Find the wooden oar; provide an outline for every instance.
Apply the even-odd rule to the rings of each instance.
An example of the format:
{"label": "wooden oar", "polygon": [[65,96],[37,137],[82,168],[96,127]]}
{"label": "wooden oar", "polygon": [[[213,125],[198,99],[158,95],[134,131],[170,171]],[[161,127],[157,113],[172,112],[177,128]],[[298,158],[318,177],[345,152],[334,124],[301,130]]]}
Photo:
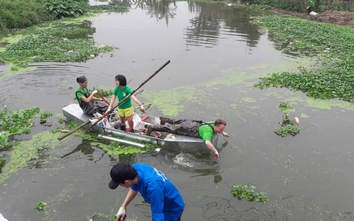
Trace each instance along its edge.
{"label": "wooden oar", "polygon": [[[147,79],[137,88],[130,94],[121,101],[113,108],[112,108],[110,112],[108,112],[97,120],[92,126],[88,128],[88,130],[92,128],[95,125],[107,115],[109,114],[116,108],[124,101],[137,91],[140,88],[145,84],[152,78],[160,71],[171,62],[169,60],[153,74]],[[90,120],[88,120],[73,130],[58,138],[58,140],[61,140],[75,132],[86,125],[90,123]]]}
{"label": "wooden oar", "polygon": [[89,119],[88,121],[84,122],[84,123],[77,127],[73,130],[58,138],[58,140],[61,140],[73,133],[80,129],[86,125],[90,123]]}
{"label": "wooden oar", "polygon": [[170,60],[168,60],[165,64],[156,71],[148,78],[127,96],[123,99],[114,107],[108,112],[107,112],[102,116],[97,119],[97,121],[92,124],[86,131],[87,132],[93,127],[101,120],[106,116],[108,115],[115,109],[123,102],[127,99],[131,97],[134,93],[144,85],[150,80],[161,70],[170,63]]}
{"label": "wooden oar", "polygon": [[109,106],[110,103],[98,90],[97,93],[101,98],[104,102],[105,100],[105,104],[106,102]]}

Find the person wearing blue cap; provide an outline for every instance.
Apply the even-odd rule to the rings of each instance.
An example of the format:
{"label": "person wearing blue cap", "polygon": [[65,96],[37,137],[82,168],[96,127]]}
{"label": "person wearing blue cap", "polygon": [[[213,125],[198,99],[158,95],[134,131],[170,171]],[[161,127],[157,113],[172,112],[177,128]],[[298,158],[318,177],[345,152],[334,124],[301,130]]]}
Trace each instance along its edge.
{"label": "person wearing blue cap", "polygon": [[117,163],[112,167],[110,172],[111,180],[109,184],[109,189],[115,189],[119,186],[122,186],[126,188],[130,188],[123,203],[117,213],[116,218],[117,221],[123,220],[126,216],[126,208],[129,204],[136,196],[138,192],[141,194],[145,201],[149,203],[151,208],[153,221],[180,221],[185,206],[183,198],[180,192],[168,178],[165,174],[150,165],[143,163],[139,163],[131,165],[124,163]]}

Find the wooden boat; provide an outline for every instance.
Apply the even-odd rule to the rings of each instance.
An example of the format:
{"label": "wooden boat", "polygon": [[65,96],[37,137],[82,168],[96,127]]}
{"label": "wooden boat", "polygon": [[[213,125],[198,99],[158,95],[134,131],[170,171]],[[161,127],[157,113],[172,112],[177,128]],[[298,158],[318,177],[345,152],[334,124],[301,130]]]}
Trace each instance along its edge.
{"label": "wooden boat", "polygon": [[[195,153],[210,153],[210,150],[206,147],[205,143],[202,139],[198,138],[180,135],[176,135],[168,133],[163,132],[159,132],[158,136],[147,136],[144,132],[140,131],[131,132],[127,133],[121,130],[112,128],[113,127],[108,128],[98,122],[91,130],[92,131],[99,134],[98,136],[102,138],[112,140],[110,141],[118,142],[139,147],[144,147],[148,143],[152,143],[167,149],[180,152]],[[63,114],[66,118],[78,123],[82,123],[87,121],[93,118],[93,117],[86,114],[81,109],[78,104],[70,104],[62,108]],[[159,124],[160,122],[159,117],[150,116],[146,115],[138,115],[145,124]],[[216,143],[218,136],[214,135],[213,139],[213,143]],[[85,129],[91,125],[89,124],[82,128]],[[113,134],[116,136],[107,136]]]}

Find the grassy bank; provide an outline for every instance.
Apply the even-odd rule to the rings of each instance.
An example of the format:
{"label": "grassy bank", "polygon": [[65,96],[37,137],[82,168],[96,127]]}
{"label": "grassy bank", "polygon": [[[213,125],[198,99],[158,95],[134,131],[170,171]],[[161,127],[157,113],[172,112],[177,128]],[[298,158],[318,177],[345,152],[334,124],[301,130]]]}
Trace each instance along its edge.
{"label": "grassy bank", "polygon": [[[246,4],[257,5],[266,5],[271,6],[275,8],[279,8],[291,11],[301,12],[305,12],[306,8],[308,4],[307,0],[280,0],[282,1],[276,0],[242,0],[242,2]],[[313,0],[315,4],[314,11],[319,12],[323,12],[328,10],[331,11],[337,10],[340,11],[348,11],[353,12],[354,10],[354,1],[344,0]]]}
{"label": "grassy bank", "polygon": [[265,17],[259,17],[255,19],[256,23],[267,29],[274,38],[276,43],[278,40],[282,45],[286,45],[285,50],[297,53],[309,53],[317,56],[320,65],[315,67],[298,67],[299,72],[295,73],[284,72],[280,73],[274,73],[269,77],[261,78],[261,82],[255,85],[260,88],[275,87],[286,87],[293,90],[301,91],[313,98],[329,99],[338,98],[350,102],[354,102],[354,29],[346,27],[322,23],[313,22],[306,20],[282,16],[269,16]]}

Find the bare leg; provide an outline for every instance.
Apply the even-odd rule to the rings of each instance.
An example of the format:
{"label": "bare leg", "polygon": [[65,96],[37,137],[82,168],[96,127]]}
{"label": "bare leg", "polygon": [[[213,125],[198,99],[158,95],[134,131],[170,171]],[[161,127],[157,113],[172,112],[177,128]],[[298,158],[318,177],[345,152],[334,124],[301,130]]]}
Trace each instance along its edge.
{"label": "bare leg", "polygon": [[132,115],[128,117],[127,118],[128,123],[129,127],[130,128],[132,128],[132,129],[129,129],[129,131],[132,131],[133,128],[134,126],[133,119],[133,115]]}
{"label": "bare leg", "polygon": [[126,123],[126,117],[119,116],[120,118],[120,126],[121,130],[125,130],[126,128],[125,121]]}

